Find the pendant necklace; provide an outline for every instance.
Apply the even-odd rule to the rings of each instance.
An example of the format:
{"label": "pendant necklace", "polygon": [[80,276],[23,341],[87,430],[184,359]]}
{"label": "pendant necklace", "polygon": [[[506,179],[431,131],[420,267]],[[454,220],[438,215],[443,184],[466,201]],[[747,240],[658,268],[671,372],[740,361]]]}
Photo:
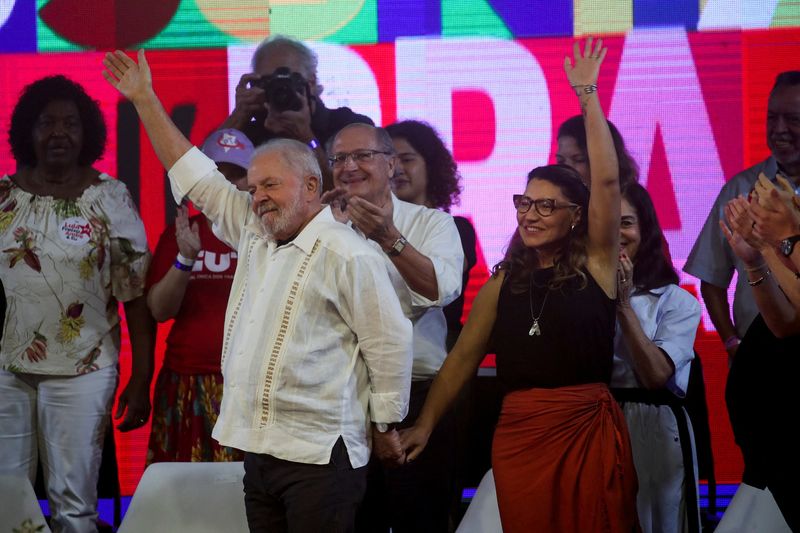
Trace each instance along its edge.
{"label": "pendant necklace", "polygon": [[533,273],[531,273],[530,290],[529,301],[531,317],[533,321],[532,325],[529,331],[529,336],[537,336],[541,335],[541,329],[539,323],[541,317],[550,291],[549,288],[545,294],[541,307],[537,316],[534,316],[533,309],[533,296],[534,288]]}

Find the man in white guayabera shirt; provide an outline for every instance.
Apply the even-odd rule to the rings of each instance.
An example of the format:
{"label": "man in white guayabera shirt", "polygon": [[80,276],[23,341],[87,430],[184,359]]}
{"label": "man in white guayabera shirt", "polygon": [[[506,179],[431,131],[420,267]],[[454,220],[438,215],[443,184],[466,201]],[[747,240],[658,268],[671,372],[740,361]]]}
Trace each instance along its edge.
{"label": "man in white guayabera shirt", "polygon": [[406,416],[410,383],[412,326],[404,315],[383,259],[360,235],[334,219],[330,209],[320,203],[321,173],[313,152],[301,142],[287,139],[273,140],[255,150],[248,172],[249,193],[238,191],[218,172],[213,162],[191,145],[170,120],[152,88],[150,70],[141,50],[138,63],[120,52],[106,54],[104,77],[134,104],[160,160],[168,170],[176,200],[186,195],[215,225],[223,238],[237,247],[239,259],[226,314],[222,359],[224,390],[221,412],[212,435],[222,444],[245,450],[245,503],[250,531],[352,531],[356,510],[364,494],[371,437],[377,454],[392,463],[404,460],[396,430],[371,435],[371,424],[392,424]]}

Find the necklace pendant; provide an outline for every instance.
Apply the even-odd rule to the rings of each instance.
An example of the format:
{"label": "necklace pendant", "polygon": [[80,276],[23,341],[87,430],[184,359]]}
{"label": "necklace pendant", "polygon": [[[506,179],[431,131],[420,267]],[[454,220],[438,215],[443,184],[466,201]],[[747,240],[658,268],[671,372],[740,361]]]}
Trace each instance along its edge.
{"label": "necklace pendant", "polygon": [[539,325],[538,320],[534,320],[534,321],[529,331],[529,336],[537,336],[541,335],[541,330]]}

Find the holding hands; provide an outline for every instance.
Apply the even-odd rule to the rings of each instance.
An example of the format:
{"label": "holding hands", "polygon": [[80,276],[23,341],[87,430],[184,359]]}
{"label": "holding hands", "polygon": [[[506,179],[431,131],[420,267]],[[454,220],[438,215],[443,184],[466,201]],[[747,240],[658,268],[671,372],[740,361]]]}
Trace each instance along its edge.
{"label": "holding hands", "polygon": [[406,463],[406,456],[397,429],[392,429],[385,432],[380,432],[375,429],[373,431],[373,442],[374,452],[381,462],[387,466],[400,466]]}

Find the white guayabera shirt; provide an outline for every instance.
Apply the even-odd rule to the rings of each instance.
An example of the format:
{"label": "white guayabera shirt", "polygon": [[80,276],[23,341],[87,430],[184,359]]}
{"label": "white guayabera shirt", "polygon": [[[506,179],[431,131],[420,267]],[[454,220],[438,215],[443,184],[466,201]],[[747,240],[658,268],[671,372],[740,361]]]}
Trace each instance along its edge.
{"label": "white guayabera shirt", "polygon": [[226,313],[222,360],[224,387],[221,411],[212,435],[222,444],[299,463],[328,464],[335,441],[342,435],[353,467],[360,467],[369,462],[369,421],[390,423],[402,420],[407,411],[411,369],[411,325],[404,315],[381,256],[351,229],[335,220],[327,206],[290,242],[280,246],[265,237],[251,206],[250,194],[236,190],[216,169],[213,162],[193,147],[168,172],[177,199],[187,196],[213,222],[226,242],[237,243],[239,260]]}

